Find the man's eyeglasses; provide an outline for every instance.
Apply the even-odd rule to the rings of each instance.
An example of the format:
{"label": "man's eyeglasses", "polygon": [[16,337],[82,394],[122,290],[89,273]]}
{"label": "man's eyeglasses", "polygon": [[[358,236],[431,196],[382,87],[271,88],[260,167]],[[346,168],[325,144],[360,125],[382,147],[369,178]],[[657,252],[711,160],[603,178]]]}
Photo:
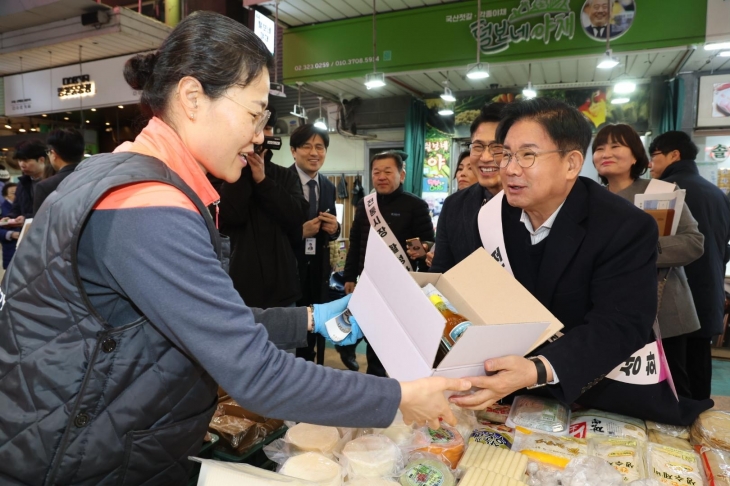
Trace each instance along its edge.
{"label": "man's eyeglasses", "polygon": [[471,156],[481,156],[487,149],[491,155],[495,156],[501,156],[503,149],[503,145],[493,142],[487,145],[480,142],[472,142],[467,145]]}
{"label": "man's eyeglasses", "polygon": [[256,136],[260,135],[263,131],[269,119],[270,119],[271,113],[269,110],[264,110],[258,114],[254,114],[246,107],[229,96],[223,95],[226,98],[245,109],[254,117],[252,122],[254,130],[254,135]]}
{"label": "man's eyeglasses", "polygon": [[555,153],[563,153],[567,150],[555,150],[540,152],[538,153],[528,149],[523,149],[515,152],[514,154],[506,151],[502,152],[499,161],[495,156],[495,160],[498,164],[500,168],[506,168],[512,160],[514,158],[519,166],[523,168],[529,168],[533,166],[537,157],[543,155]]}
{"label": "man's eyeglasses", "polygon": [[656,157],[663,154],[661,153],[663,152],[658,151],[650,154],[650,159],[654,159]]}
{"label": "man's eyeglasses", "polygon": [[325,153],[327,149],[324,145],[318,144],[314,145],[307,143],[306,143],[297,148],[298,149],[303,151],[304,152],[310,152],[311,154],[312,150],[314,150],[319,153]]}

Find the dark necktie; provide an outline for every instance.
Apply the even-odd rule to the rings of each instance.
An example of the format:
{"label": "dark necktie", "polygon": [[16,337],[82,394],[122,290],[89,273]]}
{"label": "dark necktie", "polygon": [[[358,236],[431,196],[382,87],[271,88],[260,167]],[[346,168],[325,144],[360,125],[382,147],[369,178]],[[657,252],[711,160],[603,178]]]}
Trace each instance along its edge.
{"label": "dark necktie", "polygon": [[317,207],[316,188],[317,184],[315,180],[311,180],[306,183],[309,188],[309,220],[314,219],[317,215]]}
{"label": "dark necktie", "polygon": [[594,36],[597,37],[603,37],[603,30],[606,28],[604,27],[594,27]]}

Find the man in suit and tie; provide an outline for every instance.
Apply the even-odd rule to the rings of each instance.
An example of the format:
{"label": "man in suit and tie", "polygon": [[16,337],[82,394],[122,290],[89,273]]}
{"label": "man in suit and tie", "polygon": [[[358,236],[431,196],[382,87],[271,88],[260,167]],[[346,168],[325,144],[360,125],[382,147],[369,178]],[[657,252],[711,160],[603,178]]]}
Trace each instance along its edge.
{"label": "man in suit and tie", "polygon": [[606,37],[609,33],[615,34],[610,25],[610,0],[589,0],[584,8],[590,20],[590,25],[584,26],[586,33],[591,37],[598,39],[606,39]]}
{"label": "man in suit and tie", "polygon": [[[631,385],[605,377],[653,340],[652,327],[657,312],[657,226],[652,217],[588,179],[579,176],[591,138],[591,129],[587,120],[575,109],[562,102],[545,97],[510,104],[504,108],[496,136],[502,147],[491,150],[500,168],[505,197],[489,202],[500,206],[487,212],[495,225],[489,231],[500,232],[503,239],[496,248],[503,247],[515,278],[564,324],[563,337],[537,348],[532,357],[509,356],[486,359],[485,370],[494,374],[469,379],[480,390],[471,395],[451,399],[458,405],[481,409],[499,399],[527,387],[546,387],[541,390],[568,404],[578,401],[582,405],[669,423],[689,423],[704,409],[711,405],[711,401],[689,403],[681,398],[679,404],[665,382],[657,381],[655,386]],[[493,233],[484,233],[488,241],[495,238]]]}
{"label": "man in suit and tie", "polygon": [[[301,183],[304,196],[308,204],[308,216],[303,226],[302,241],[296,251],[302,296],[297,305],[303,306],[327,302],[328,284],[331,273],[329,251],[329,242],[338,239],[340,232],[340,226],[337,220],[335,202],[336,193],[335,186],[319,172],[325,161],[330,139],[327,132],[316,128],[311,124],[306,124],[297,128],[290,136],[290,149],[295,162],[290,169],[298,176]],[[313,334],[308,337],[309,347],[297,349],[297,356],[313,362],[315,356],[315,345],[317,361],[321,365],[324,361],[324,349],[325,341]]]}
{"label": "man in suit and tie", "polygon": [[446,199],[439,217],[434,255],[430,271],[443,274],[468,256],[481,246],[477,225],[477,216],[481,206],[502,190],[498,164],[488,148],[496,143],[496,132],[505,103],[492,103],[484,106],[470,127],[471,135],[471,143],[469,144],[471,169],[476,174],[478,183],[451,195]]}

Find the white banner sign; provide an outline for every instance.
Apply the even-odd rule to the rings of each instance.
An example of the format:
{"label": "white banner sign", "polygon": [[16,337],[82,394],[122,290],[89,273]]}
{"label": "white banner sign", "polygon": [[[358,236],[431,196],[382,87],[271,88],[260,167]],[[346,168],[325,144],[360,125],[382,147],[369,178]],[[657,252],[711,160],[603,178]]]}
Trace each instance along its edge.
{"label": "white banner sign", "polygon": [[123,75],[124,64],[131,55],[84,63],[80,66],[74,65],[4,77],[4,94],[5,114],[10,117],[22,115],[35,115],[63,111],[75,111],[89,108],[139,103],[139,96],[125,81]]}

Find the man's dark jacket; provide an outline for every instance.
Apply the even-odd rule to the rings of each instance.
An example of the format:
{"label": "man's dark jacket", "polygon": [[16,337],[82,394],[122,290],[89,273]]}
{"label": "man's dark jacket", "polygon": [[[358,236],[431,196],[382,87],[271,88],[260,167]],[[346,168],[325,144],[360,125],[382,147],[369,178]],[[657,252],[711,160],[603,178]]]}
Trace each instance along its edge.
{"label": "man's dark jacket", "polygon": [[467,257],[482,245],[477,222],[478,214],[483,204],[493,197],[491,193],[476,183],[469,187],[453,194],[446,198],[438,222],[438,227],[436,233],[436,249],[430,271],[440,273],[446,272]]}
{"label": "man's dark jacket", "polygon": [[32,218],[34,213],[34,191],[35,189],[33,181],[29,175],[21,175],[18,180],[18,185],[16,189],[16,196],[13,205],[13,209],[8,217],[15,218],[22,215],[26,218]]}
{"label": "man's dark jacket", "polygon": [[680,160],[668,166],[661,175],[661,180],[676,183],[680,189],[686,189],[685,202],[698,223],[700,232],[704,235],[704,254],[694,262],[684,267],[702,329],[695,332],[693,336],[709,338],[722,333],[725,296],[724,287],[725,265],[730,258],[728,243],[730,239],[730,200],[721,190],[700,175],[695,162],[691,160]]}
{"label": "man's dark jacket", "polygon": [[[434,230],[427,203],[420,198],[404,191],[402,185],[392,193],[384,196],[378,195],[377,201],[380,212],[399,242],[404,252],[406,251],[406,240],[418,237],[423,242],[434,242]],[[344,276],[345,282],[355,282],[363,270],[369,234],[370,224],[365,208],[364,199],[358,203],[349,238],[350,244],[347,255]],[[412,270],[428,271],[424,260],[415,261],[409,259]]]}
{"label": "man's dark jacket", "polygon": [[37,183],[34,189],[33,206],[33,214],[37,213],[38,210],[49,194],[56,190],[62,181],[75,170],[78,164],[68,164],[60,169],[56,174],[44,180]]}
{"label": "man's dark jacket", "polygon": [[294,248],[298,248],[302,240],[302,228],[307,216],[308,205],[303,195],[299,178],[288,170],[270,161],[269,151],[265,165],[265,179],[258,184],[254,182],[250,167],[244,168],[240,179],[233,184],[223,183],[220,187],[220,217],[221,231],[231,238],[232,251],[230,273],[234,286],[248,306],[264,308],[289,306],[299,300],[301,293]]}
{"label": "man's dark jacket", "polygon": [[[340,232],[339,226],[337,231],[334,235],[330,235],[321,229],[316,236],[316,255],[305,255],[305,243],[301,236],[301,230],[299,243],[295,247],[295,254],[298,262],[299,276],[302,289],[307,288],[309,297],[306,302],[300,301],[300,305],[305,305],[328,302],[329,281],[331,273],[330,254],[329,242],[339,238]],[[328,212],[336,217],[336,189],[334,184],[321,174],[318,174],[319,195],[318,204],[318,212]],[[294,175],[301,190],[301,180],[295,164],[288,169]],[[305,212],[305,221],[308,217],[309,203],[305,200],[306,207]]]}

